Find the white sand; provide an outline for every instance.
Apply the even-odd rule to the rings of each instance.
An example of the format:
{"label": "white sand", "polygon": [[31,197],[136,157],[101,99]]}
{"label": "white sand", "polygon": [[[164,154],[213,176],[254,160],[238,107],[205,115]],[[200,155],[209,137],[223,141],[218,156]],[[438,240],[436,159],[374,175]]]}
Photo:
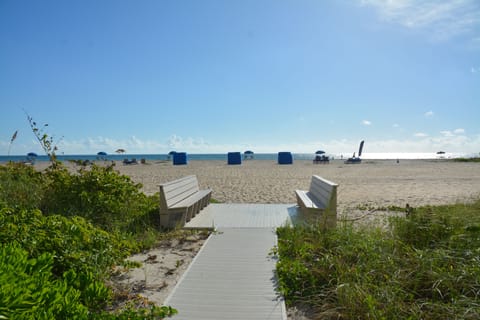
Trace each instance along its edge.
{"label": "white sand", "polygon": [[338,195],[339,212],[360,206],[397,206],[404,207],[407,203],[413,206],[444,204],[467,201],[480,196],[480,163],[462,163],[440,160],[401,160],[398,164],[393,160],[364,160],[362,164],[346,164],[338,160],[325,165],[314,164],[310,161],[294,161],[294,165],[278,165],[274,161],[262,160],[248,160],[239,165],[228,165],[222,161],[191,161],[186,166],[174,166],[169,162],[152,162],[142,165],[123,165],[119,162],[116,167],[122,173],[128,175],[135,181],[142,183],[144,192],[150,195],[158,191],[158,184],[182,177],[186,175],[195,174],[198,178],[201,188],[208,187],[213,189],[213,198],[222,202],[235,203],[295,203],[294,189],[308,189],[311,176],[316,174],[339,184]]}

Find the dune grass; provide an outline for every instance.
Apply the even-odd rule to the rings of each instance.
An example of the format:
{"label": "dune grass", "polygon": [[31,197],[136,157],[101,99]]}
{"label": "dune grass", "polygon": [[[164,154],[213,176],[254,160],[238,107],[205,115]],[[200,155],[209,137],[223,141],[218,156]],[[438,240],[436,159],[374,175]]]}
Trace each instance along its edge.
{"label": "dune grass", "polygon": [[279,258],[277,269],[281,291],[285,296],[287,304],[310,310],[314,318],[327,319],[480,319],[480,200],[472,204],[417,208],[409,213],[407,217],[391,218],[387,231],[373,228],[355,228],[350,224],[339,225],[336,229],[325,231],[317,226],[281,227],[277,231],[279,237],[277,251]]}
{"label": "dune grass", "polygon": [[480,161],[480,157],[474,157],[470,158],[457,158],[453,160],[456,162],[470,162],[479,163]]}

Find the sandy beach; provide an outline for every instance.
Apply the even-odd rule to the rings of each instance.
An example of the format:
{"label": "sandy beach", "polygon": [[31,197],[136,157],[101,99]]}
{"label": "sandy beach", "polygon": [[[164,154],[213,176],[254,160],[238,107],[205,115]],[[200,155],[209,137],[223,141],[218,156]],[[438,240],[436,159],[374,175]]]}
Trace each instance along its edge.
{"label": "sandy beach", "polygon": [[294,189],[308,189],[312,175],[318,175],[339,184],[338,193],[338,202],[339,214],[345,214],[349,210],[361,207],[382,207],[395,206],[404,207],[407,203],[411,206],[432,205],[470,201],[480,195],[480,165],[476,163],[463,163],[444,160],[402,160],[398,163],[394,160],[365,160],[360,164],[345,164],[339,160],[332,161],[328,164],[314,164],[310,161],[294,161],[293,165],[278,165],[275,161],[261,160],[248,160],[239,165],[228,165],[222,161],[191,161],[185,166],[174,166],[169,162],[151,162],[146,164],[128,165],[117,163],[116,167],[120,172],[129,176],[136,182],[142,183],[144,192],[150,195],[158,191],[158,184],[192,174],[197,175],[201,188],[213,188],[213,198],[221,202],[232,203],[295,203]]}

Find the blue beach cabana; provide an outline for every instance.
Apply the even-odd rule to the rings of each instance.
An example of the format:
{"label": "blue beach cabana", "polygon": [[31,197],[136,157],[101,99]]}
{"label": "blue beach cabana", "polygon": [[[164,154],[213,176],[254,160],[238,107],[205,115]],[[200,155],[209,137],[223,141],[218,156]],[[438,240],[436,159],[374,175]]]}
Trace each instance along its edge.
{"label": "blue beach cabana", "polygon": [[187,153],[185,152],[175,152],[173,155],[173,165],[186,165],[187,163]]}
{"label": "blue beach cabana", "polygon": [[278,152],[278,164],[292,164],[293,162],[293,157],[291,152]]}
{"label": "blue beach cabana", "polygon": [[241,153],[239,152],[228,152],[227,156],[228,158],[228,164],[231,165],[241,165],[242,161],[241,157]]}

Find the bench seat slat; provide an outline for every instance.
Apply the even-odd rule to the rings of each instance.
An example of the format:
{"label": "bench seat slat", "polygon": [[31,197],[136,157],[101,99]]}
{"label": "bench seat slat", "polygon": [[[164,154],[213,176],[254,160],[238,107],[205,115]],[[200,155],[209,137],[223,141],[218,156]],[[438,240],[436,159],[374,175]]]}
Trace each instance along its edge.
{"label": "bench seat slat", "polygon": [[170,207],[172,208],[176,208],[189,207],[193,205],[197,202],[202,200],[205,197],[209,195],[212,191],[213,190],[207,189],[203,190],[200,190],[200,191],[185,199],[179,202],[172,206]]}
{"label": "bench seat slat", "polygon": [[174,206],[178,203],[196,194],[199,190],[194,187],[191,186],[183,188],[182,189],[176,192],[165,193],[165,196],[167,200],[167,206],[169,207]]}

